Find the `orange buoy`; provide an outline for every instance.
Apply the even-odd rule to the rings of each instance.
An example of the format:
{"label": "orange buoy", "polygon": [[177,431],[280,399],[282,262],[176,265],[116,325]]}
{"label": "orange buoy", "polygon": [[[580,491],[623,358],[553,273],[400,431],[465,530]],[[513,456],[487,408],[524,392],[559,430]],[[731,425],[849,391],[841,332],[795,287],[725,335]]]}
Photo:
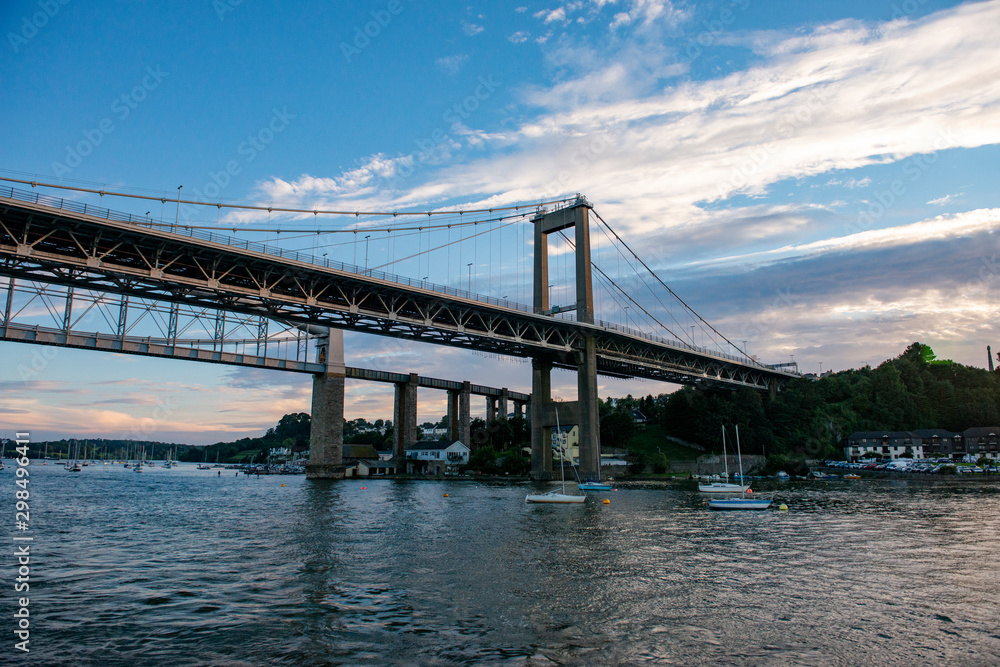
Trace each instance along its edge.
{"label": "orange buoy", "polygon": [[282,482],[281,487],[285,487],[285,484],[283,483]]}
{"label": "orange buoy", "polygon": [[362,490],[366,490],[366,486],[365,488],[363,485]]}
{"label": "orange buoy", "polygon": [[442,494],[445,496],[443,497],[449,497],[449,494],[447,493]]}
{"label": "orange buoy", "polygon": [[604,499],[603,504],[610,504],[610,500],[608,499]]}

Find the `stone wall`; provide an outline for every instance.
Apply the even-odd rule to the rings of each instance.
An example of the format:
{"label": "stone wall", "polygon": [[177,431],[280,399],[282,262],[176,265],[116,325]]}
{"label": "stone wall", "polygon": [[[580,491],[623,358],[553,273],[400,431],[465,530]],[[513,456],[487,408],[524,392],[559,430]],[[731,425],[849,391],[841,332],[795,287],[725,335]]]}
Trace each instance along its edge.
{"label": "stone wall", "polygon": [[[706,455],[692,461],[671,461],[669,471],[674,472],[682,472],[697,475],[711,475],[724,473],[726,465],[721,455]],[[749,455],[742,457],[744,471],[748,474],[754,469],[764,466],[765,457],[760,455]],[[738,457],[734,455],[728,455],[728,467],[730,475],[740,472]]]}

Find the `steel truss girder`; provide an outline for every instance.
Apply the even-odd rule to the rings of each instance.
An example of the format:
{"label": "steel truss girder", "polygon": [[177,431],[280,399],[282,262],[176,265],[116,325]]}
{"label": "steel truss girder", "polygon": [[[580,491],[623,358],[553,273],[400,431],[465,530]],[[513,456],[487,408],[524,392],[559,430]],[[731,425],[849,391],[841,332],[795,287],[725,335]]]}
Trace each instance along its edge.
{"label": "steel truss girder", "polygon": [[575,355],[588,335],[595,337],[599,372],[617,376],[641,377],[685,384],[766,387],[770,383],[787,381],[791,374],[650,341],[606,328],[519,311],[348,271],[330,268],[220,242],[224,237],[202,240],[130,223],[102,219],[37,204],[5,200],[0,203],[0,274],[9,276],[165,301],[220,309],[282,321],[314,324],[519,357],[546,357],[558,366],[576,367]]}

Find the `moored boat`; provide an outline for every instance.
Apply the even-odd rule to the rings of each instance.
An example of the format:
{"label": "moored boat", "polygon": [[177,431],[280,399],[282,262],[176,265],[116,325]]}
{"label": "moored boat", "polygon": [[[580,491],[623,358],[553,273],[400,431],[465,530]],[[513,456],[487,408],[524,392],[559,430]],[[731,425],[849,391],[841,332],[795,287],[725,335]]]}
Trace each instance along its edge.
{"label": "moored boat", "polygon": [[[741,484],[725,482],[713,482],[709,484],[699,484],[699,492],[706,493],[742,494],[749,489],[749,485],[742,484],[742,470],[740,474]],[[722,434],[723,456],[725,468],[725,479],[729,479],[728,466],[728,461],[726,453],[725,440],[725,429],[723,424],[722,429]]]}
{"label": "moored boat", "polygon": [[769,508],[772,502],[770,499],[763,499],[742,497],[740,498],[725,498],[713,499],[709,501],[709,507],[714,510],[763,510]]}
{"label": "moored boat", "polygon": [[531,503],[549,503],[562,504],[581,503],[585,502],[586,496],[580,495],[571,495],[554,491],[542,494],[527,494],[525,501]]}
{"label": "moored boat", "polygon": [[[770,498],[748,497],[748,494],[752,494],[752,490],[748,488],[740,493],[740,497],[723,498],[713,499],[709,500],[709,508],[715,510],[764,510],[771,506],[772,501]],[[738,424],[736,427],[736,438],[740,475],[741,480],[745,479],[743,474],[741,452],[739,442]]]}
{"label": "moored boat", "polygon": [[613,490],[613,486],[608,483],[597,481],[587,480],[589,481],[578,483],[578,489],[586,491]]}
{"label": "moored boat", "polygon": [[564,447],[566,435],[560,432],[559,425],[558,411],[557,407],[555,412],[557,425],[556,431],[553,435],[553,440],[559,443],[561,480],[561,491],[551,491],[546,493],[534,494],[528,494],[524,500],[528,503],[576,504],[585,502],[586,495],[575,495],[566,493],[565,480],[565,460],[566,456]]}

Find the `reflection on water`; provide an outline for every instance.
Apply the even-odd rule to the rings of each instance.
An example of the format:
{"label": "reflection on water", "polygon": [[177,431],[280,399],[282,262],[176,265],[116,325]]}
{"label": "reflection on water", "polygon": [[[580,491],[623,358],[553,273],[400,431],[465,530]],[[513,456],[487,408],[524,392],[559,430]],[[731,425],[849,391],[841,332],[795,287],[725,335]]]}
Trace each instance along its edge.
{"label": "reflection on water", "polygon": [[694,484],[597,493],[583,506],[527,505],[523,500],[527,487],[464,482],[307,481],[300,477],[237,478],[230,472],[149,469],[140,476],[119,467],[99,466],[74,475],[57,466],[33,467],[32,664],[547,664],[723,663],[730,664],[1000,664],[1000,567],[1000,492],[995,484],[914,481],[785,483],[774,487],[789,512],[710,513]]}

